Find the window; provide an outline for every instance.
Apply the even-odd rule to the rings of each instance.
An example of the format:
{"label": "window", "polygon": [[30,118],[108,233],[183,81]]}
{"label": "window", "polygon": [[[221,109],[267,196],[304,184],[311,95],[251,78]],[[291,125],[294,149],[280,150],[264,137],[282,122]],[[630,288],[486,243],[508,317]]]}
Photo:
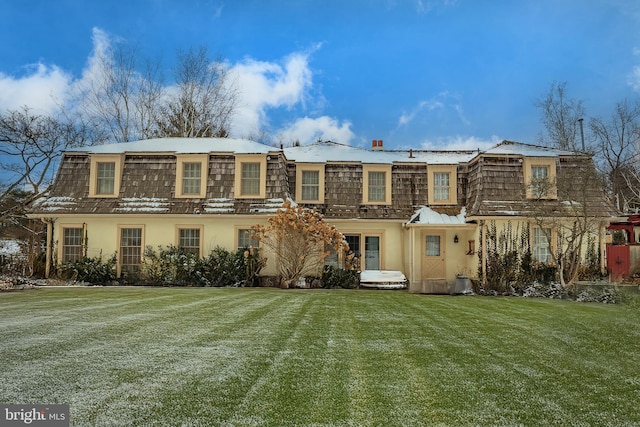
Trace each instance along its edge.
{"label": "window", "polygon": [[391,185],[392,165],[363,165],[363,204],[391,204]]}
{"label": "window", "polygon": [[239,250],[242,249],[251,248],[249,247],[258,248],[259,246],[259,240],[252,238],[252,229],[238,229],[238,240],[237,238],[238,243],[237,247]]}
{"label": "window", "polygon": [[427,165],[428,199],[429,204],[436,205],[454,205],[458,203],[457,196],[457,165]]}
{"label": "window", "polygon": [[135,273],[139,271],[142,260],[142,228],[120,228],[120,271],[123,272]]}
{"label": "window", "polygon": [[551,263],[552,261],[550,243],[551,229],[547,228],[543,228],[535,227],[533,230],[532,255],[533,261],[544,263]]}
{"label": "window", "polygon": [[201,185],[201,163],[184,163],[182,172],[182,195],[197,195],[200,193]]}
{"label": "window", "polygon": [[319,171],[302,171],[302,181],[301,185],[302,191],[302,201],[315,201],[319,199]]}
{"label": "window", "polygon": [[526,194],[527,198],[536,199],[552,199],[557,197],[557,193],[555,185],[556,173],[556,158],[541,157],[543,158],[524,158],[523,165],[524,178],[526,185]]}
{"label": "window", "polygon": [[426,235],[425,244],[425,256],[432,256],[436,257],[440,256],[441,250],[441,244],[439,235]]}
{"label": "window", "polygon": [[97,165],[97,176],[96,193],[100,195],[109,195],[114,194],[115,186],[115,162],[98,162]]}
{"label": "window", "polygon": [[259,195],[260,191],[260,163],[243,163],[241,167],[241,195]]}
{"label": "window", "polygon": [[83,256],[83,227],[74,227],[72,228],[63,228],[62,260],[63,263],[71,263],[80,260]]}
{"label": "window", "polygon": [[206,190],[207,170],[209,159],[209,155],[198,154],[193,155],[178,155],[176,159],[176,197],[183,198],[194,197],[203,199],[206,195]]}
{"label": "window", "polygon": [[265,198],[266,194],[266,183],[267,155],[253,155],[241,154],[235,156],[235,187],[234,194],[236,198]]}
{"label": "window", "polygon": [[377,201],[381,202],[385,202],[385,172],[369,172],[368,189],[368,198],[369,202]]}
{"label": "window", "polygon": [[313,164],[305,163],[303,164],[296,164],[296,201],[302,203],[324,203],[324,177],[325,169],[324,164]]}
{"label": "window", "polygon": [[434,172],[434,201],[439,202],[445,201],[449,201],[450,197],[450,173],[446,172]]}
{"label": "window", "polygon": [[201,232],[200,228],[178,228],[178,246],[183,252],[191,254],[200,257],[201,236]]}
{"label": "window", "polygon": [[533,197],[543,197],[547,196],[548,191],[549,179],[548,166],[536,165],[531,165],[531,183],[532,189],[531,189]]}
{"label": "window", "polygon": [[355,266],[359,267],[360,263],[361,254],[360,245],[360,240],[361,236],[358,234],[353,234],[351,235],[344,235],[346,241],[349,246],[349,250],[350,254],[353,254],[354,258],[352,262]]}
{"label": "window", "polygon": [[89,193],[89,197],[117,197],[120,189],[120,178],[122,169],[123,157],[119,155],[114,155],[92,154],[90,161],[90,170]]}
{"label": "window", "polygon": [[352,267],[359,270],[377,270],[384,268],[383,263],[382,248],[383,236],[382,232],[375,232],[364,234],[344,234],[345,239],[349,246],[349,254],[353,254]]}

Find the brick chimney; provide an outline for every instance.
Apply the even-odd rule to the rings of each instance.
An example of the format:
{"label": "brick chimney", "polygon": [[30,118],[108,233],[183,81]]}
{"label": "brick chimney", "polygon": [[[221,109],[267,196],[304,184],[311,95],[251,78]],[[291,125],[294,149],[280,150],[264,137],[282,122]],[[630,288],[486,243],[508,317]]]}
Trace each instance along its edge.
{"label": "brick chimney", "polygon": [[383,140],[372,140],[372,145],[371,149],[375,151],[380,151],[384,150],[383,145]]}

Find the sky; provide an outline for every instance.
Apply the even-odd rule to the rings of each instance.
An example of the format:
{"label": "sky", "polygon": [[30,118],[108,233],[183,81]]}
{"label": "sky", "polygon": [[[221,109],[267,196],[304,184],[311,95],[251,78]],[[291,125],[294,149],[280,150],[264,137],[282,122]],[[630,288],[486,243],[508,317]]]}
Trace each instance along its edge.
{"label": "sky", "polygon": [[633,0],[134,0],[0,0],[0,111],[27,105],[37,111],[51,112],[57,103],[65,103],[76,84],[91,78],[92,57],[115,42],[133,46],[146,58],[159,58],[168,76],[178,51],[206,46],[211,56],[223,58],[238,83],[239,101],[231,126],[231,137],[248,137],[264,131],[286,145],[295,140],[305,144],[321,139],[368,148],[372,139],[383,140],[386,149],[484,149],[505,139],[534,144],[539,143],[542,129],[540,113],[534,102],[547,93],[553,82],[565,82],[569,97],[583,100],[587,116],[608,117],[618,101],[640,98],[640,2]]}

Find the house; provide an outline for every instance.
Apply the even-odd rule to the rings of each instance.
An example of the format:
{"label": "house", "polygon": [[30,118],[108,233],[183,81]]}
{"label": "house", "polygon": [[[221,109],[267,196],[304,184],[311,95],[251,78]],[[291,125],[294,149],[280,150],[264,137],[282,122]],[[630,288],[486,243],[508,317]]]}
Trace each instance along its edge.
{"label": "house", "polygon": [[[252,225],[265,222],[288,199],[317,210],[343,234],[360,263],[360,270],[393,270],[405,273],[412,292],[443,293],[459,274],[481,279],[486,271],[490,240],[497,230],[523,230],[536,260],[548,263],[560,229],[556,220],[575,223],[576,214],[588,217],[597,225],[591,234],[604,269],[604,230],[616,212],[603,196],[599,183],[584,178],[597,176],[590,156],[507,141],[485,151],[385,151],[382,141],[374,140],[370,150],[329,142],[280,149],[248,140],[211,138],[168,138],[79,148],[65,152],[51,191],[32,206],[30,216],[41,219],[48,225],[47,264],[73,261],[79,257],[118,254],[117,273],[138,270],[146,247],[172,244],[202,256],[217,246],[233,249],[256,245],[247,231]],[[340,263],[339,253],[327,262]],[[273,273],[273,261],[264,272]]]}

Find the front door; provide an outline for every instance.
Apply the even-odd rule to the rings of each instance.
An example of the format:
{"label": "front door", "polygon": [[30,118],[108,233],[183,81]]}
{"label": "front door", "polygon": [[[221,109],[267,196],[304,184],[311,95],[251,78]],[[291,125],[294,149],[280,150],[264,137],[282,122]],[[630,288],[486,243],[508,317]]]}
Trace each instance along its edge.
{"label": "front door", "polygon": [[422,280],[437,279],[445,279],[445,244],[444,233],[435,231],[426,231],[422,233]]}
{"label": "front door", "polygon": [[367,270],[380,270],[380,236],[365,236],[365,264],[364,268]]}

